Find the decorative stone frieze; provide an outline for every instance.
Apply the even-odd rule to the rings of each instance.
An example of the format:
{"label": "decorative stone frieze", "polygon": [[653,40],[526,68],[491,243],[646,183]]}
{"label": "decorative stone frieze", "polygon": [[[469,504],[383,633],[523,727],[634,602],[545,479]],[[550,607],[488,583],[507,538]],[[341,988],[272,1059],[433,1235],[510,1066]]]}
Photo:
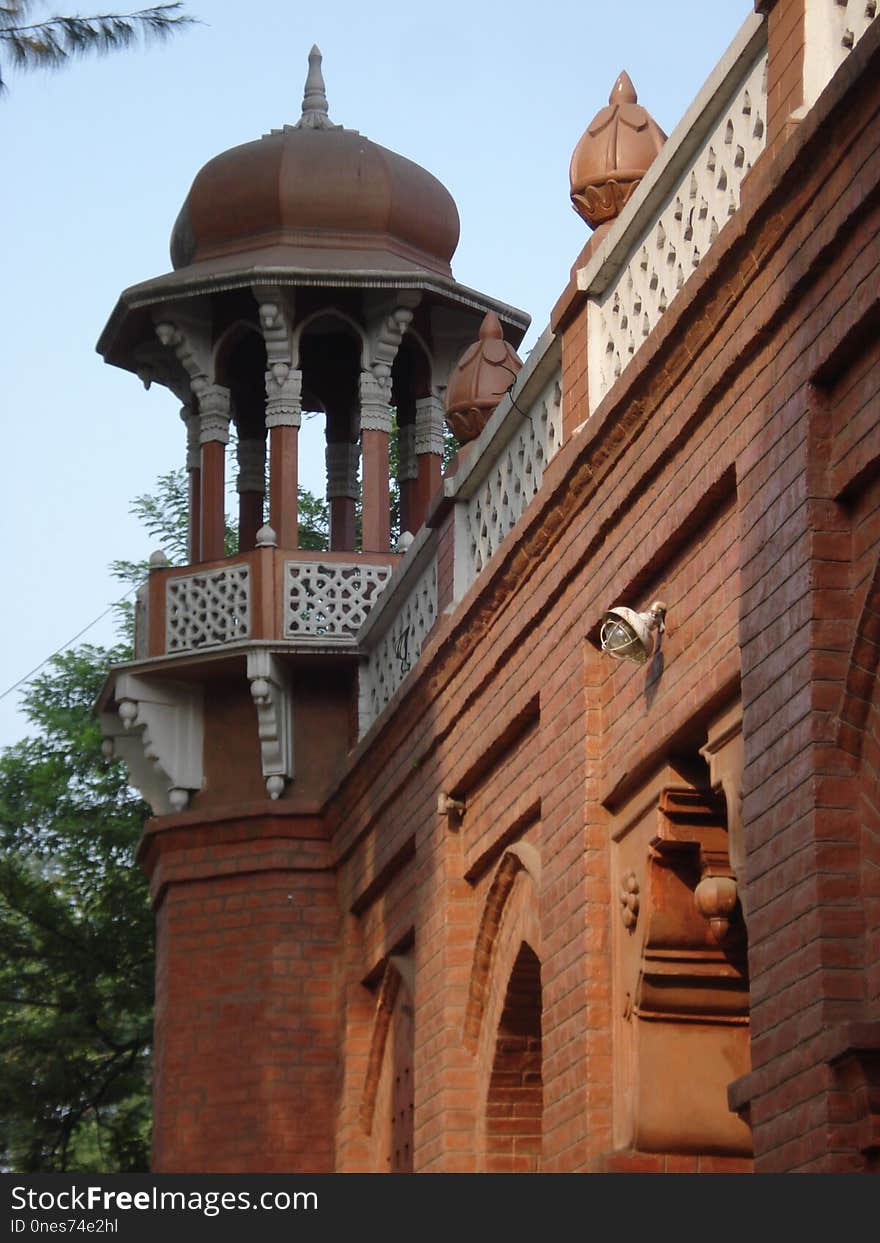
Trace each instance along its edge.
{"label": "decorative stone frieze", "polygon": [[247,654],[247,672],[251,693],[257,712],[262,771],[269,797],[273,799],[279,798],[288,782],[294,778],[292,710],[289,688],[280,661],[270,651],[258,649]]}
{"label": "decorative stone frieze", "polygon": [[203,697],[201,686],[121,672],[114,687],[117,712],[101,714],[101,728],[109,745],[104,750],[126,762],[132,782],[158,816],[184,810],[192,794],[202,789]]}
{"label": "decorative stone frieze", "polygon": [[358,472],[360,461],[360,444],[342,441],[327,443],[325,457],[327,472],[327,498],[348,497],[354,499],[359,495]]}
{"label": "decorative stone frieze", "polygon": [[443,400],[435,393],[416,400],[415,447],[415,455],[432,454],[442,456],[445,445],[445,433],[446,420]]}

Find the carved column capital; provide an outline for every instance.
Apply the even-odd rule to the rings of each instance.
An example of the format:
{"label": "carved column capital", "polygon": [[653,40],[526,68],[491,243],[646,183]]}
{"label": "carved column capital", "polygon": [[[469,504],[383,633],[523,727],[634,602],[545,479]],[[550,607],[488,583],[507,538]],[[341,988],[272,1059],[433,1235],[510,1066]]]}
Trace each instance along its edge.
{"label": "carved column capital", "polygon": [[391,393],[390,368],[387,375],[378,375],[373,371],[362,371],[360,377],[359,393],[360,397],[360,422],[361,430],[375,430],[390,434],[392,421],[390,401]]}
{"label": "carved column capital", "polygon": [[445,410],[443,401],[435,393],[416,400],[415,451],[417,455],[428,453],[442,456],[444,448]]}
{"label": "carved column capital", "polygon": [[302,372],[282,362],[276,362],[265,372],[265,383],[267,400],[266,409],[266,423],[268,427],[287,426],[299,427],[301,423]]}
{"label": "carved column capital", "polygon": [[208,384],[202,386],[198,394],[199,404],[199,441],[202,446],[210,442],[216,441],[226,445],[229,440],[229,425],[231,413],[230,389],[219,385]]}

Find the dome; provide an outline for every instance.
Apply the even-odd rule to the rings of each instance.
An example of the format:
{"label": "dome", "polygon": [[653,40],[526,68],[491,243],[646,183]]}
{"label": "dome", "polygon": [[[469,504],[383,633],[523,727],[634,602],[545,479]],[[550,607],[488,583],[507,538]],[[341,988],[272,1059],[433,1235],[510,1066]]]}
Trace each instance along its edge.
{"label": "dome", "polygon": [[214,157],[198,172],[173,229],[170,256],[175,269],[240,253],[272,250],[274,261],[297,267],[397,270],[426,269],[448,276],[459,235],[459,218],[454,200],[442,184],[421,166],[329,120],[319,49],[312,47],[300,121]]}

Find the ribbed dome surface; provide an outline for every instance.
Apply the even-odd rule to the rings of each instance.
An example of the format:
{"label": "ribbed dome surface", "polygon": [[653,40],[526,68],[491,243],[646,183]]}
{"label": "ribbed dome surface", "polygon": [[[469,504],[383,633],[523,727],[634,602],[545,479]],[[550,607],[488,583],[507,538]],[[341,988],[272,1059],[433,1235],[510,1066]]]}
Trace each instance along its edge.
{"label": "ribbed dome surface", "polygon": [[363,251],[363,268],[418,266],[446,274],[459,237],[459,216],[451,195],[439,181],[419,165],[370,141],[358,132],[335,126],[328,120],[320,67],[320,53],[313,47],[301,121],[220,154],[208,162],[197,175],[173,229],[170,255],[175,269],[222,256],[279,246],[290,249],[290,264],[334,268],[334,251],[341,266],[351,267],[352,252]]}

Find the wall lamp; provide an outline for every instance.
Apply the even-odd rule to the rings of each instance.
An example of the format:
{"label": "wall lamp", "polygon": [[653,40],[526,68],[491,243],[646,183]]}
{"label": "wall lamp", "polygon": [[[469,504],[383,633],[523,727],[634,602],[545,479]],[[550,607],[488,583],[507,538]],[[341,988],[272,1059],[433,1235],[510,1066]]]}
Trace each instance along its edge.
{"label": "wall lamp", "polygon": [[654,601],[646,612],[639,612],[623,606],[615,606],[603,614],[600,633],[601,649],[617,659],[626,659],[638,664],[644,663],[653,652],[655,644],[655,633],[662,634],[665,628],[666,604],[661,601]]}

